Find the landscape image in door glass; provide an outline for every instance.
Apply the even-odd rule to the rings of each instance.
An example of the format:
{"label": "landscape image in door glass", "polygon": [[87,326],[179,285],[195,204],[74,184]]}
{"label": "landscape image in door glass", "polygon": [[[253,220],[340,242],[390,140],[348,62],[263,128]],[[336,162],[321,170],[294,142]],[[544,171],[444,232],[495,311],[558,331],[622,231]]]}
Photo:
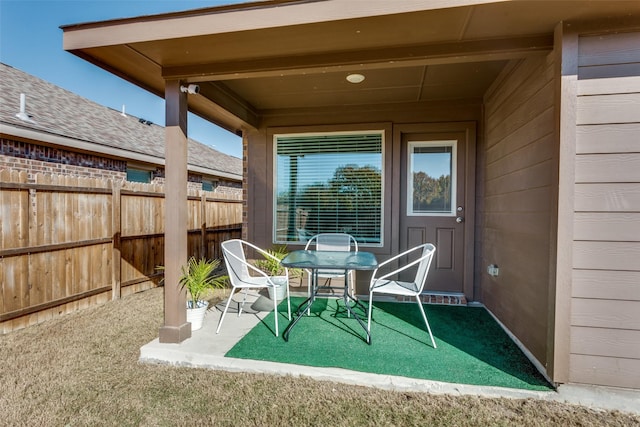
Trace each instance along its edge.
{"label": "landscape image in door glass", "polygon": [[276,179],[276,196],[275,229],[277,242],[304,242],[317,233],[344,232],[353,235],[359,243],[381,243],[382,201],[382,135],[377,134],[321,135],[277,138]]}
{"label": "landscape image in door glass", "polygon": [[426,146],[418,146],[413,148],[412,156],[413,174],[413,213],[447,213],[451,212],[451,196],[452,146],[446,146],[430,147]]}

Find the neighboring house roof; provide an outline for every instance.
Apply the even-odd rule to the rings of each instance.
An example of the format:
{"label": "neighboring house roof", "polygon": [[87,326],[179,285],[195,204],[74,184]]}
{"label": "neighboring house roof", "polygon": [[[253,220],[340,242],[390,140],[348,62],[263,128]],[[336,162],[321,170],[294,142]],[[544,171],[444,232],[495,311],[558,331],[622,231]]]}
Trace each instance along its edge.
{"label": "neighboring house roof", "polygon": [[[146,163],[164,164],[164,146],[165,136],[164,127],[152,124],[141,119],[98,104],[43,80],[0,62],[0,132],[26,137],[50,143]],[[188,145],[189,171],[236,180],[242,180],[242,160],[220,152],[189,138]],[[21,106],[20,95],[25,94],[26,103],[25,116],[21,119],[18,115]]]}

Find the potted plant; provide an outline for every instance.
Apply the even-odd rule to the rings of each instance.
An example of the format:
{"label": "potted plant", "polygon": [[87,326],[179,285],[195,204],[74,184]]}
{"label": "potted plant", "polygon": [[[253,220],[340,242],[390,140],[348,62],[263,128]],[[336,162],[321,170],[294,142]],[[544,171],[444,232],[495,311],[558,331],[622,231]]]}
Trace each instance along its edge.
{"label": "potted plant", "polygon": [[203,299],[205,292],[210,289],[221,288],[225,288],[229,277],[225,275],[216,275],[215,273],[220,264],[220,260],[216,259],[212,260],[208,260],[204,258],[198,259],[191,257],[186,265],[182,266],[179,282],[181,288],[186,290],[188,295],[187,306],[187,321],[192,324],[192,331],[199,330],[202,326],[203,321],[209,302]]}
{"label": "potted plant", "polygon": [[[271,299],[283,300],[286,294],[286,286],[282,286],[287,279],[285,275],[285,267],[282,266],[280,262],[288,253],[285,246],[280,246],[265,251],[275,258],[266,258],[255,260],[255,266],[271,277],[273,282],[276,284],[276,294],[273,296],[273,290],[269,287],[269,294]],[[301,277],[302,271],[298,269],[289,269],[289,277]]]}

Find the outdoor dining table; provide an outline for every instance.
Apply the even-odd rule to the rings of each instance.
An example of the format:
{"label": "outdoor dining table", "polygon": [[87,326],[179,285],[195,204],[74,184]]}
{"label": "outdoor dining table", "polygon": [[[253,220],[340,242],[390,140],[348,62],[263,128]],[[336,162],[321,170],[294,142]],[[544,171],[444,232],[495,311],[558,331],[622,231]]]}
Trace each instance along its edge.
{"label": "outdoor dining table", "polygon": [[[374,254],[366,251],[327,251],[305,250],[296,250],[288,254],[281,262],[284,267],[306,269],[311,270],[311,290],[310,295],[298,308],[294,318],[284,331],[283,338],[287,341],[291,330],[312,306],[318,294],[318,272],[324,270],[374,270],[379,265]],[[344,287],[343,299],[347,312],[356,319],[366,333],[367,343],[371,343],[369,332],[365,323],[353,310],[351,302],[362,305],[354,296],[349,293],[347,280],[345,280]]]}

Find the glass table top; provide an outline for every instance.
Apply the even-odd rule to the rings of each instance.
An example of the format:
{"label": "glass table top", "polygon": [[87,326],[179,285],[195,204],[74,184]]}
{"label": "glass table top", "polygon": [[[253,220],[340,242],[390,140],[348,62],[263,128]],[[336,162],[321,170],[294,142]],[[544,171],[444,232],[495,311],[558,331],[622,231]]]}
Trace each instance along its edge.
{"label": "glass table top", "polygon": [[361,251],[356,252],[340,251],[297,250],[288,254],[281,262],[283,266],[291,268],[326,269],[374,270],[378,265],[377,259],[373,253]]}

